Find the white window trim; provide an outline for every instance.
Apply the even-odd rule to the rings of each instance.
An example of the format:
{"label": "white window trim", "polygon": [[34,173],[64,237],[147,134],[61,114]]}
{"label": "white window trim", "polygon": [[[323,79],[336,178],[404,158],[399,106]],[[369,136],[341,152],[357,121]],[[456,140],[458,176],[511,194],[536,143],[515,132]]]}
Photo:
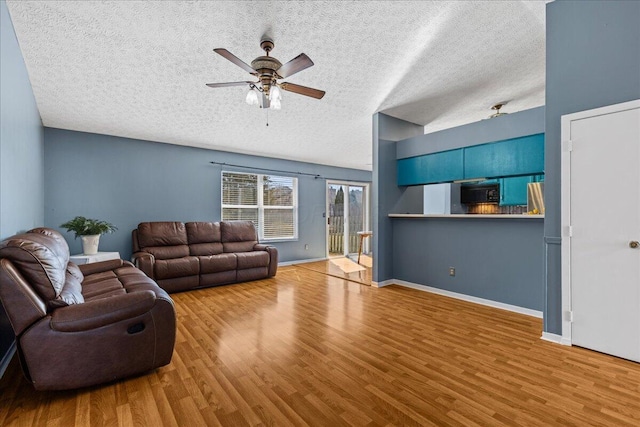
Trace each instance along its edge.
{"label": "white window trim", "polygon": [[[221,201],[220,216],[222,219],[223,209],[227,208],[236,209],[258,209],[258,237],[260,242],[275,242],[298,241],[298,178],[289,176],[246,172],[230,171],[221,171],[221,180],[220,184],[221,192]],[[227,205],[223,203],[224,197],[224,181],[223,177],[225,173],[233,174],[254,175],[258,177],[258,188],[257,193],[258,201],[258,205]],[[293,206],[264,206],[263,183],[263,176],[268,176],[286,178],[291,178],[293,183]],[[270,209],[293,210],[293,237],[264,238],[264,212],[265,208]]]}

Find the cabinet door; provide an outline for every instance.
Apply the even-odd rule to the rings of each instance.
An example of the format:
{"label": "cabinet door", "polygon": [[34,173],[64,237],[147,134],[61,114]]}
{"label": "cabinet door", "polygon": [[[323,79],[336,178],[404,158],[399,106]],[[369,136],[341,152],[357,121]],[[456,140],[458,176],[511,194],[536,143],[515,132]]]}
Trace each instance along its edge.
{"label": "cabinet door", "polygon": [[527,184],[534,181],[534,176],[522,176],[520,177],[516,177],[502,178],[500,181],[500,206],[506,206],[527,205]]}
{"label": "cabinet door", "polygon": [[464,178],[463,177],[463,150],[461,149],[447,151],[431,154],[426,156],[424,165],[427,170],[427,183],[435,183],[450,182]]}
{"label": "cabinet door", "polygon": [[464,175],[465,179],[498,177],[536,174],[544,172],[544,133],[529,136],[511,139],[498,142],[469,147],[465,148],[464,159]]}
{"label": "cabinet door", "polygon": [[447,182],[462,179],[463,175],[463,149],[457,149],[404,159],[397,160],[397,182],[399,186],[418,185]]}
{"label": "cabinet door", "polygon": [[419,185],[425,183],[426,179],[426,167],[423,166],[425,156],[419,156],[410,158],[397,160],[397,185],[400,186]]}

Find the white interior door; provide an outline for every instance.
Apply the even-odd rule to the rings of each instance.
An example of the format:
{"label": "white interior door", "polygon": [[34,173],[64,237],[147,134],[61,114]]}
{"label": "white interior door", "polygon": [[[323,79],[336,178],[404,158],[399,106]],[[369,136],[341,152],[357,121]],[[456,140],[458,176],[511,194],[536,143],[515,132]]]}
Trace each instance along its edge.
{"label": "white interior door", "polygon": [[640,244],[633,243],[640,240],[640,107],[571,120],[569,126],[571,146],[570,153],[570,287],[572,320],[571,327],[571,343],[577,345],[640,362]]}

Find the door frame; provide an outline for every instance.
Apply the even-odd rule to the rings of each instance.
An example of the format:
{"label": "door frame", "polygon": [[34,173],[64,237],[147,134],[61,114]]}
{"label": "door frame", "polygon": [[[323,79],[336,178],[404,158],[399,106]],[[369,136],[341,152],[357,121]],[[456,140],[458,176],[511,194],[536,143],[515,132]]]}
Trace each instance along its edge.
{"label": "door frame", "polygon": [[571,123],[575,121],[640,108],[640,100],[626,102],[589,110],[574,113],[561,116],[561,266],[562,270],[561,279],[562,335],[561,344],[572,345],[571,333],[572,323],[571,287],[571,151],[572,147],[571,134]]}
{"label": "door frame", "polygon": [[[329,251],[329,228],[328,224],[330,199],[329,198],[329,185],[355,186],[364,187],[364,196],[366,202],[364,208],[364,223],[365,231],[370,229],[370,183],[365,182],[349,181],[326,179],[325,184],[325,257],[330,260]],[[349,231],[348,226],[348,221],[345,221],[345,233],[347,236]],[[345,203],[346,209],[346,213],[348,213],[348,203]],[[345,255],[343,249],[343,256],[348,256],[348,254]]]}

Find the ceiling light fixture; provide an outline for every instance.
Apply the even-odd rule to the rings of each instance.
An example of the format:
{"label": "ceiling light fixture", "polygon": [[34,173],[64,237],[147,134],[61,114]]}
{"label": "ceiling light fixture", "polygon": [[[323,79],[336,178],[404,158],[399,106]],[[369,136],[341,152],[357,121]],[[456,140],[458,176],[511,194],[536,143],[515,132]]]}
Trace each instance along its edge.
{"label": "ceiling light fixture", "polygon": [[277,98],[276,98],[270,101],[270,108],[274,110],[280,110],[281,108],[281,100]]}
{"label": "ceiling light fixture", "polygon": [[491,118],[493,118],[509,114],[507,113],[501,113],[500,110],[503,106],[507,104],[507,102],[501,102],[503,103],[499,103],[491,107],[491,109],[496,111],[497,112],[488,117]]}
{"label": "ceiling light fixture", "polygon": [[282,98],[282,92],[277,85],[273,85],[271,88],[270,96],[270,100],[281,100]]}
{"label": "ceiling light fixture", "polygon": [[259,99],[259,95],[257,89],[252,85],[249,90],[246,97],[246,102],[248,105],[252,105],[259,106],[260,104]]}
{"label": "ceiling light fixture", "polygon": [[275,85],[271,86],[269,97],[270,101],[270,108],[276,110],[280,110],[281,108],[282,92],[277,85],[278,84],[273,84]]}

